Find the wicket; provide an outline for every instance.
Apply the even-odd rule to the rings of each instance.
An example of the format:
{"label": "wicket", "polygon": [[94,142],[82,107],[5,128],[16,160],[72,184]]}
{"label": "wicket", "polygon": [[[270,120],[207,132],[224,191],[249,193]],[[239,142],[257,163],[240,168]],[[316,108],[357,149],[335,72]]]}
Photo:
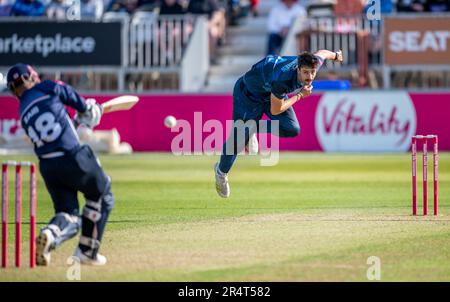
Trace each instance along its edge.
{"label": "wicket", "polygon": [[8,223],[8,170],[9,166],[15,167],[15,248],[15,267],[21,267],[21,252],[22,244],[21,240],[22,230],[22,167],[30,167],[30,266],[31,268],[35,267],[36,261],[35,257],[36,245],[36,185],[36,167],[34,163],[28,162],[18,162],[10,161],[2,163],[2,267],[7,268],[7,258],[8,229],[7,231]]}
{"label": "wicket", "polygon": [[428,179],[427,175],[428,169],[428,148],[427,144],[429,139],[431,139],[433,143],[433,176],[434,198],[434,215],[438,215],[438,135],[416,135],[412,137],[412,145],[411,149],[412,153],[412,214],[417,216],[417,186],[416,182],[417,178],[417,171],[416,167],[417,155],[417,141],[421,141],[423,145],[423,214],[424,216],[428,215]]}

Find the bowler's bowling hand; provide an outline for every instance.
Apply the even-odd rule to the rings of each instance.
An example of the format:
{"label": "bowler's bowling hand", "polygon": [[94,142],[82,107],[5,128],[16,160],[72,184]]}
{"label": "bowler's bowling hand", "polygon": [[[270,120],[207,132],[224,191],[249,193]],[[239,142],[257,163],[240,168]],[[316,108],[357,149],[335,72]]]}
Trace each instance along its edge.
{"label": "bowler's bowling hand", "polygon": [[343,61],[343,59],[342,50],[340,50],[336,52],[336,56],[335,60],[342,63]]}
{"label": "bowler's bowling hand", "polygon": [[302,88],[300,91],[301,95],[302,93],[302,98],[306,97],[312,94],[312,92],[313,86],[311,85],[307,85],[303,87]]}

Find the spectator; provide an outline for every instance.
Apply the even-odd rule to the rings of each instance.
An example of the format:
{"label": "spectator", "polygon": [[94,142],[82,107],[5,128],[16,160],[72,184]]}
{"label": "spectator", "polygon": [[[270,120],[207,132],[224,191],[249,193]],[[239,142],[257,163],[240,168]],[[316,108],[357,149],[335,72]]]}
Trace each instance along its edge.
{"label": "spectator", "polygon": [[428,0],[426,4],[426,10],[429,12],[449,12],[450,10],[450,0]]}
{"label": "spectator", "polygon": [[138,0],[113,0],[110,7],[108,11],[117,12],[126,12],[130,14],[134,13],[138,6]]}
{"label": "spectator", "polygon": [[48,6],[46,10],[46,16],[50,19],[62,20],[66,20],[67,18],[67,11],[68,7],[64,2],[64,0],[52,0],[52,1]]}
{"label": "spectator", "polygon": [[226,22],[225,13],[225,9],[220,6],[216,0],[190,0],[188,7],[188,13],[197,14],[203,15],[204,14],[208,15],[209,22],[210,42],[210,54],[212,62],[216,61],[215,60],[215,49],[217,44],[222,44],[225,37],[225,26]]}
{"label": "spectator", "polygon": [[250,0],[251,7],[251,11],[254,17],[257,17],[258,15],[258,10],[259,0]]}
{"label": "spectator", "polygon": [[400,12],[424,12],[425,10],[425,6],[426,0],[398,0],[397,5],[397,11]]}
{"label": "spectator", "polygon": [[[364,4],[365,4],[366,0],[337,0],[335,5],[334,7],[334,11],[335,15],[358,15],[362,13]],[[369,3],[371,2],[370,0]]]}
{"label": "spectator", "polygon": [[80,3],[80,14],[82,19],[93,19],[98,20],[102,17],[104,10],[103,4],[103,0],[81,0]]}
{"label": "spectator", "polygon": [[16,1],[13,6],[10,13],[11,16],[44,16],[45,14],[45,7],[43,3],[39,0],[16,0]]}
{"label": "spectator", "polygon": [[297,3],[297,0],[280,0],[271,10],[269,14],[268,21],[268,28],[269,34],[267,54],[269,55],[272,54],[274,55],[279,54],[282,45],[291,25],[296,18],[300,16],[305,17],[307,14],[305,9]]}
{"label": "spectator", "polygon": [[182,14],[186,13],[186,12],[183,6],[176,0],[162,0],[161,7],[160,5],[160,10],[159,14],[162,15],[173,15]]}
{"label": "spectator", "polygon": [[3,16],[9,16],[14,2],[13,0],[0,0],[0,17]]}
{"label": "spectator", "polygon": [[189,4],[189,0],[178,0],[178,3],[180,3],[182,7],[186,10],[187,10]]}

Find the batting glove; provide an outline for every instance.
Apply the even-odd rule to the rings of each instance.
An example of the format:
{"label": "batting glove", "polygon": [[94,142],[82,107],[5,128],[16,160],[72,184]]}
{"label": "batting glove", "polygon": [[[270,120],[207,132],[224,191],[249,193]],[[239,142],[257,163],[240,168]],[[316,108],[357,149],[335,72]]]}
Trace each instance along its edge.
{"label": "batting glove", "polygon": [[90,99],[86,99],[86,103],[87,107],[86,111],[82,113],[78,112],[76,113],[74,118],[75,122],[79,125],[83,124],[92,129],[97,126],[100,122],[103,111],[101,105],[97,103],[95,99],[89,98]]}

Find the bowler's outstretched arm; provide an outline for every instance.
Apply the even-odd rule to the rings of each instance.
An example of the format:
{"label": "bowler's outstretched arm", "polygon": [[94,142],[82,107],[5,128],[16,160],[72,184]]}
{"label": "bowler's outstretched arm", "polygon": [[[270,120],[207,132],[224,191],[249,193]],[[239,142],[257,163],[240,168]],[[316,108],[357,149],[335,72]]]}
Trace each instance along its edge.
{"label": "bowler's outstretched arm", "polygon": [[333,52],[328,50],[322,49],[324,50],[319,50],[316,52],[314,54],[321,57],[321,58],[329,60],[335,60],[341,62],[343,61],[342,50],[336,51],[338,52]]}

